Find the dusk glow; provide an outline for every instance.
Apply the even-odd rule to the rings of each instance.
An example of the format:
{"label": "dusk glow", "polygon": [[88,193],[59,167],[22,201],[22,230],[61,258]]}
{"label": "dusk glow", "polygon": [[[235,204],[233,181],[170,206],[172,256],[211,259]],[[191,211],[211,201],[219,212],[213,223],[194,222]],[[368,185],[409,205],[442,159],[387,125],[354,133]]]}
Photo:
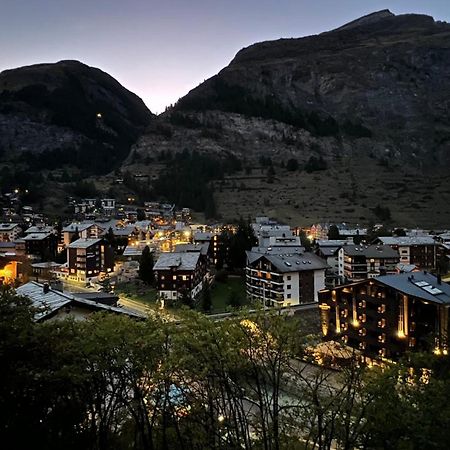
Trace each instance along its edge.
{"label": "dusk glow", "polygon": [[412,12],[432,15],[437,20],[450,21],[450,13],[447,1],[367,1],[345,0],[341,1],[321,0],[315,2],[284,0],[275,1],[259,0],[238,1],[234,0],[208,2],[204,0],[183,1],[173,0],[165,2],[133,0],[127,2],[116,0],[80,0],[75,2],[66,0],[2,0],[0,20],[0,70],[43,62],[54,62],[64,59],[77,59],[89,65],[98,67],[115,77],[127,88],[140,96],[152,111],[157,113],[227,65],[240,49],[255,42],[286,37],[299,37],[328,30],[368,13],[385,8],[396,14]]}

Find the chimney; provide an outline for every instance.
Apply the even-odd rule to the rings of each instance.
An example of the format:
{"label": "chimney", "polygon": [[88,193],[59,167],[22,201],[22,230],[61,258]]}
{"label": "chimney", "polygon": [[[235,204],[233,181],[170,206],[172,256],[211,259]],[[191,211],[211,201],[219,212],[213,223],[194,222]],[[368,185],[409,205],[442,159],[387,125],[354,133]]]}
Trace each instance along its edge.
{"label": "chimney", "polygon": [[48,283],[44,283],[43,286],[43,293],[46,294],[49,292],[50,288]]}

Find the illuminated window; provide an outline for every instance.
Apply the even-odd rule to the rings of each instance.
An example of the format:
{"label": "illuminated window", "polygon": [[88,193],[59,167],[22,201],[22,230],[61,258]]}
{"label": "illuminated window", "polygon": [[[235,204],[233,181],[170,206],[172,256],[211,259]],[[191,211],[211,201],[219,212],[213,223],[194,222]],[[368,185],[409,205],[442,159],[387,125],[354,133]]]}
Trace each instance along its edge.
{"label": "illuminated window", "polygon": [[386,320],[384,318],[378,321],[378,327],[383,328],[385,328],[386,324]]}
{"label": "illuminated window", "polygon": [[172,278],[174,279],[172,280],[174,280],[178,279],[177,278],[176,274],[175,276],[174,274]]}
{"label": "illuminated window", "polygon": [[164,275],[161,275],[160,279],[161,277],[161,280],[164,280]]}
{"label": "illuminated window", "polygon": [[358,303],[358,304],[360,308],[365,308],[366,306],[366,302],[367,301],[363,300]]}
{"label": "illuminated window", "polygon": [[377,311],[379,313],[385,313],[386,309],[386,305],[384,304],[380,304],[382,305],[378,306]]}
{"label": "illuminated window", "polygon": [[341,311],[341,315],[343,318],[347,318],[348,316],[348,309],[344,309]]}
{"label": "illuminated window", "polygon": [[385,343],[386,337],[385,333],[382,333],[382,334],[378,336],[378,342],[383,343]]}
{"label": "illuminated window", "polygon": [[361,328],[360,330],[359,328],[358,334],[361,336],[366,336],[366,330],[365,328]]}
{"label": "illuminated window", "polygon": [[366,314],[363,314],[359,316],[359,320],[363,323],[367,322],[366,321]]}
{"label": "illuminated window", "polygon": [[366,343],[364,342],[360,342],[359,345],[359,349],[361,350],[365,350],[366,346]]}

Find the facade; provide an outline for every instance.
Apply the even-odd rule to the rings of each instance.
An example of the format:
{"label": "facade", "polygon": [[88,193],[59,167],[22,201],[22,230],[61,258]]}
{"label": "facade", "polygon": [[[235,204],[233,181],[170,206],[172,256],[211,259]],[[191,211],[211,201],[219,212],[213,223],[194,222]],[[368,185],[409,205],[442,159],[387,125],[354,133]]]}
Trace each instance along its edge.
{"label": "facade", "polygon": [[25,251],[27,255],[31,255],[39,258],[44,260],[53,259],[56,255],[58,243],[58,239],[56,235],[52,233],[31,233],[25,236],[23,240],[25,243]]}
{"label": "facade", "polygon": [[246,281],[246,287],[247,295],[250,299],[259,301],[266,305],[271,306],[277,305],[282,306],[296,305],[304,303],[318,302],[317,292],[325,287],[325,270],[327,266],[325,262],[317,256],[311,253],[293,253],[292,250],[278,251],[274,254],[272,249],[255,248],[247,252]]}
{"label": "facade", "polygon": [[450,285],[441,281],[438,277],[426,272],[417,272],[394,275],[388,275],[359,281],[320,292],[319,297],[323,338],[330,340],[339,340],[352,347],[361,351],[370,358],[396,358],[411,350],[433,351],[437,353],[447,354],[450,299]]}
{"label": "facade", "polygon": [[325,282],[327,286],[334,286],[341,283],[342,279],[341,273],[343,272],[343,259],[341,262],[339,256],[339,251],[344,245],[348,243],[346,240],[317,240],[316,243],[315,253],[320,257],[325,260],[328,266],[326,270],[326,278]]}
{"label": "facade", "polygon": [[11,242],[17,239],[21,233],[21,229],[18,223],[0,223],[0,242]]}
{"label": "facade", "polygon": [[196,231],[193,235],[193,240],[194,244],[209,244],[208,251],[208,256],[209,260],[212,264],[216,264],[218,260],[219,246],[219,234],[212,232],[206,232]]}
{"label": "facade", "polygon": [[169,300],[176,300],[186,292],[193,298],[199,294],[203,286],[207,270],[206,258],[203,258],[200,251],[185,251],[187,252],[166,253],[162,253],[153,268],[157,283],[157,288],[160,295]]}
{"label": "facade", "polygon": [[413,264],[422,269],[429,269],[436,268],[439,253],[438,249],[439,245],[433,238],[432,236],[409,236],[405,237],[380,237],[377,241],[382,244],[387,245],[399,252],[400,258],[400,262],[406,264]]}
{"label": "facade", "polygon": [[62,242],[66,247],[70,244],[73,237],[77,232],[80,238],[89,239],[97,239],[101,234],[104,230],[104,228],[95,223],[73,223],[68,226],[63,228],[62,233]]}
{"label": "facade", "polygon": [[342,279],[350,281],[376,277],[380,275],[396,273],[396,266],[399,261],[399,255],[397,251],[386,245],[344,245],[339,250],[339,275]]}
{"label": "facade", "polygon": [[85,239],[81,238],[69,244],[67,251],[67,255],[69,278],[78,281],[86,281],[90,278],[96,277],[103,273],[108,273],[114,270],[114,256],[112,248],[105,243],[102,239]]}

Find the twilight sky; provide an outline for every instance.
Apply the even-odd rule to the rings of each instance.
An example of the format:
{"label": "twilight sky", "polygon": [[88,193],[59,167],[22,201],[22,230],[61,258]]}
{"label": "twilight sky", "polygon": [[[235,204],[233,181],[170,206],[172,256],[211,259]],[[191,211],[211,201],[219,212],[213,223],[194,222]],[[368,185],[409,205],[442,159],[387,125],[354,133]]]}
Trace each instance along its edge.
{"label": "twilight sky", "polygon": [[0,70],[42,62],[54,62],[64,59],[75,59],[108,72],[127,88],[139,95],[153,112],[157,113],[227,65],[239,49],[255,42],[286,37],[299,37],[329,30],[370,12],[386,8],[397,14],[414,12],[432,15],[435,19],[450,22],[450,0],[187,0],[0,0]]}

